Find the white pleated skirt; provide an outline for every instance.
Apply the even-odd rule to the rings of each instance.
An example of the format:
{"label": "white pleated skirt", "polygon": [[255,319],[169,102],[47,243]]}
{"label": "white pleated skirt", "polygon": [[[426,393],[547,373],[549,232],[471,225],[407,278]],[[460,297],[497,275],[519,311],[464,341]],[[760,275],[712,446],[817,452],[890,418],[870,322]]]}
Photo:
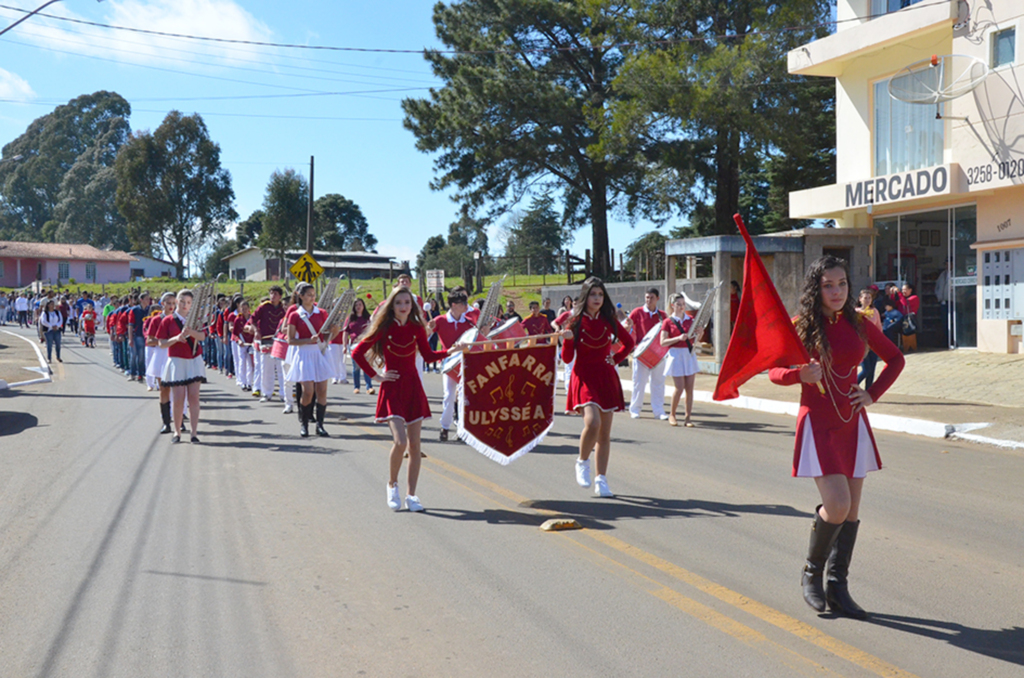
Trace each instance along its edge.
{"label": "white pleated skirt", "polygon": [[162,377],[168,358],[168,349],[158,347],[146,347],[147,356],[146,369],[146,376],[148,377],[164,379]]}
{"label": "white pleated skirt", "polygon": [[205,367],[202,356],[198,355],[190,359],[175,357],[169,357],[163,370],[161,378],[163,385],[170,386],[179,386],[202,381],[205,377]]}
{"label": "white pleated skirt", "polygon": [[696,358],[692,351],[685,347],[670,349],[666,361],[665,373],[666,377],[682,377],[694,375],[699,372],[699,366]]}
{"label": "white pleated skirt", "polygon": [[291,362],[285,373],[285,380],[291,382],[320,382],[335,378],[335,372],[329,358],[322,353],[316,344],[308,344],[306,345],[289,347],[289,355]]}

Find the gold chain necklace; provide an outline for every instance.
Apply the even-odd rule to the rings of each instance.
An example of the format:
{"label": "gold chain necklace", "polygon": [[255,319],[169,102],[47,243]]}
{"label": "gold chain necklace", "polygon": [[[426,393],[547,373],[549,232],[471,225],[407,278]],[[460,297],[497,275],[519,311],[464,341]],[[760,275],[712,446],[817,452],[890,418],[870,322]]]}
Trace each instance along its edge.
{"label": "gold chain necklace", "polygon": [[840,375],[835,372],[832,367],[831,359],[821,355],[820,362],[824,368],[823,373],[826,383],[829,398],[837,415],[843,423],[850,423],[856,415],[852,405],[849,405],[851,412],[849,417],[844,417],[841,413],[835,398],[835,394],[839,393],[848,397],[854,394],[855,390],[851,387],[847,392],[843,393],[840,391],[837,380],[848,379],[854,372],[858,366],[854,365],[846,375]]}

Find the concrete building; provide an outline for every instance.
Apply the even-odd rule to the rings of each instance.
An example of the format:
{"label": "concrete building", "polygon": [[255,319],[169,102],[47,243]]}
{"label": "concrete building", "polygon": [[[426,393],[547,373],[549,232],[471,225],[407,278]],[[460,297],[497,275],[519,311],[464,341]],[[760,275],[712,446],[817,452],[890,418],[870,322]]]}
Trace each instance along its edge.
{"label": "concrete building", "polygon": [[[325,270],[324,275],[335,278],[344,275],[349,279],[367,279],[392,275],[397,276],[401,272],[409,273],[409,263],[382,254],[362,252],[313,251],[313,257]],[[260,248],[253,246],[234,253],[224,258],[228,265],[230,277],[235,280],[258,281],[281,279],[283,270],[285,278],[289,276],[288,269],[306,252],[303,250],[292,250],[285,253],[286,258],[285,265],[281,267],[279,258],[266,256]]]}
{"label": "concrete building", "polygon": [[[836,79],[837,183],[790,194],[790,215],[795,218],[834,219],[838,229],[873,229],[869,274],[876,281],[905,281],[914,285],[922,302],[920,343],[1002,353],[1021,353],[1024,312],[1024,66],[1024,1],[991,0],[987,2],[891,0],[837,0],[837,32],[788,53],[788,69],[792,73]],[[910,103],[912,93],[923,94],[931,89],[958,95],[938,103]]]}
{"label": "concrete building", "polygon": [[177,268],[174,263],[162,260],[137,252],[130,253],[135,259],[131,266],[130,272],[131,278],[135,280],[151,278],[177,278]]}
{"label": "concrete building", "polygon": [[9,241],[0,241],[0,287],[19,288],[38,281],[50,284],[67,284],[72,278],[78,283],[93,283],[104,284],[129,282],[131,275],[131,267],[137,259],[127,252],[100,250],[90,245]]}

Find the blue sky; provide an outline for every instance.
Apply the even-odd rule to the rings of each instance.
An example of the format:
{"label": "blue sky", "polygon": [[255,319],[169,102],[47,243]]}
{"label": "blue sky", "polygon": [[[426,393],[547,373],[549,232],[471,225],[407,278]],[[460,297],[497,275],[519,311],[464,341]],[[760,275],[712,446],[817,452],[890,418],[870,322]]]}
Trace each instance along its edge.
{"label": "blue sky", "polygon": [[[268,178],[274,170],[292,167],[307,175],[310,154],[316,157],[315,194],[340,193],[359,204],[379,242],[378,251],[411,260],[429,236],[446,232],[459,207],[445,194],[431,191],[432,157],[416,151],[412,134],[402,127],[401,98],[422,95],[437,84],[421,54],[297,50],[207,43],[175,38],[162,38],[66,22],[35,16],[0,38],[0,146],[19,136],[31,121],[76,96],[104,89],[118,92],[133,105],[132,129],[155,129],[170,109],[202,114],[213,138],[221,147],[223,164],[232,174],[237,210],[243,218],[260,207]],[[120,26],[233,39],[358,48],[412,50],[438,45],[431,20],[433,1],[381,0],[374,2],[288,2],[262,0],[67,0],[47,8],[46,13]],[[618,253],[653,225],[610,222],[611,247]],[[577,231],[573,250],[580,254],[590,245],[590,229]],[[0,0],[0,5],[33,9],[46,0]],[[0,27],[23,15],[0,6]],[[492,226],[492,254],[500,254],[499,229]]]}

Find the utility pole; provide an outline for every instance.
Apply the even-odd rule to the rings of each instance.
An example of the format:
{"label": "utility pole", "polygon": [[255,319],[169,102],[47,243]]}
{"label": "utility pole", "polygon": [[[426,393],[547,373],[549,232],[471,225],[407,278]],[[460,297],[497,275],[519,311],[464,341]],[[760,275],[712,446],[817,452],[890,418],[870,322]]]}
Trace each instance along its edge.
{"label": "utility pole", "polygon": [[314,177],[314,156],[311,155],[310,162],[309,189],[307,212],[306,243],[306,253],[312,256],[313,248],[313,213]]}

